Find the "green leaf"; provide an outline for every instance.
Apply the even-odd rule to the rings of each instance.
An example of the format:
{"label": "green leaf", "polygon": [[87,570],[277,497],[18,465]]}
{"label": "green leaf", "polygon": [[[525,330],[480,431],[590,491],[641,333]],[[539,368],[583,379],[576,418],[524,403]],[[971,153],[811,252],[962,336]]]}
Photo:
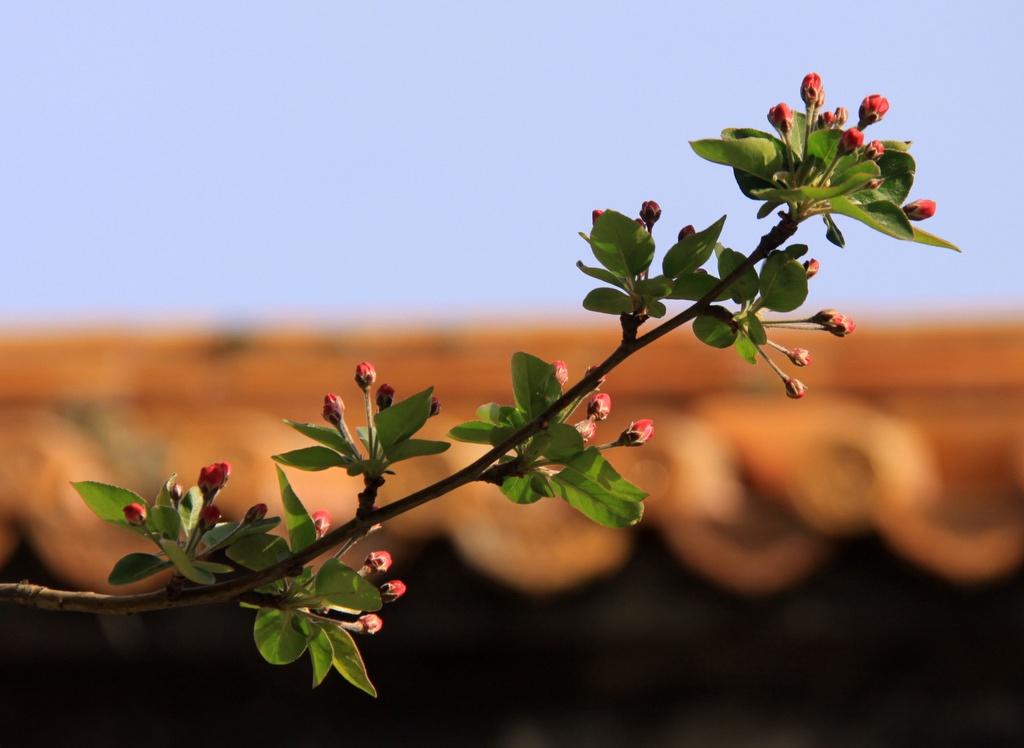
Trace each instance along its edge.
{"label": "green leaf", "polygon": [[889,148],[889,145],[885,145],[886,150],[877,163],[880,170],[880,175],[884,180],[881,186],[873,190],[865,190],[851,195],[851,201],[862,204],[880,200],[886,200],[897,205],[902,205],[908,196],[913,185],[916,166],[914,158],[908,153]]}
{"label": "green leaf", "polygon": [[617,528],[630,526],[639,521],[643,513],[642,501],[647,494],[620,476],[595,447],[589,447],[564,466],[562,470],[550,480],[554,492],[587,517],[605,526]]}
{"label": "green leaf", "polygon": [[561,463],[572,458],[584,450],[585,445],[580,434],[574,426],[563,423],[551,423],[545,431],[549,439],[542,451],[542,455],[553,462]]}
{"label": "green leaf", "polygon": [[693,272],[705,264],[713,252],[725,223],[726,218],[724,214],[720,219],[709,227],[678,242],[668,251],[663,259],[662,264],[664,275],[669,278],[676,279],[683,275]]}
{"label": "green leaf", "polygon": [[286,475],[280,467],[276,467],[281,495],[285,513],[285,520],[289,535],[291,550],[296,552],[306,547],[315,541],[316,533],[313,521],[290,485]]}
{"label": "green leaf", "polygon": [[282,465],[306,471],[319,471],[334,467],[346,467],[351,463],[351,459],[343,456],[332,449],[321,446],[311,446],[272,456],[273,460]]}
{"label": "green leaf", "polygon": [[176,474],[172,474],[170,477],[161,488],[154,503],[154,506],[162,506],[173,507],[173,503],[171,500],[171,488],[176,482]]}
{"label": "green leaf", "polygon": [[280,665],[295,661],[306,649],[309,636],[308,624],[303,616],[292,612],[262,608],[257,612],[254,628],[254,638],[258,650],[268,663]]}
{"label": "green leaf", "polygon": [[733,344],[739,354],[750,364],[757,364],[758,348],[751,340],[744,335],[740,335],[736,339]]}
{"label": "green leaf", "polygon": [[274,565],[287,558],[291,555],[287,542],[277,535],[260,534],[244,537],[231,544],[226,551],[228,558],[253,571],[259,571]]}
{"label": "green leaf", "polygon": [[199,487],[192,487],[185,494],[180,501],[178,507],[178,512],[182,528],[186,535],[191,535],[199,520],[200,513],[203,507],[204,501]]}
{"label": "green leaf", "polygon": [[348,443],[335,428],[286,420],[284,422],[304,435],[353,459],[358,459],[360,455],[356,455]]}
{"label": "green leaf", "polygon": [[526,419],[531,419],[542,412],[561,396],[561,387],[554,375],[554,365],[534,356],[521,352],[512,355],[511,368],[513,391],[516,405]]}
{"label": "green leaf", "polygon": [[205,533],[202,539],[207,552],[238,542],[241,538],[253,535],[264,534],[281,523],[280,517],[271,517],[245,525],[238,523],[223,523],[219,524]]}
{"label": "green leaf", "polygon": [[539,493],[533,489],[532,484],[531,475],[524,476],[513,476],[505,479],[502,483],[500,489],[505,496],[511,501],[518,504],[530,504],[536,502],[545,497],[543,493]]}
{"label": "green leaf", "polygon": [[179,514],[173,507],[166,505],[157,505],[150,510],[149,523],[157,534],[177,541],[181,533],[181,522]]}
{"label": "green leaf", "polygon": [[845,239],[835,222],[830,215],[824,213],[823,218],[827,228],[826,235],[826,239],[835,245],[841,248],[845,248]]}
{"label": "green leaf", "polygon": [[763,264],[760,274],[760,288],[761,298],[758,306],[781,312],[793,311],[803,304],[808,294],[807,274],[802,264],[791,258],[784,252],[776,252],[771,254]]}
{"label": "green leaf", "polygon": [[747,313],[742,320],[742,326],[745,332],[746,336],[750,338],[751,342],[757,345],[763,345],[767,343],[767,333],[760,319],[753,313]]}
{"label": "green leaf", "polygon": [[[669,298],[676,299],[697,300],[701,299],[713,290],[721,282],[718,277],[703,273],[692,273],[680,277],[676,280]],[[729,298],[728,289],[719,294],[715,301],[723,300]]]}
{"label": "green leaf", "polygon": [[602,268],[595,268],[587,266],[581,261],[577,261],[577,267],[584,273],[589,276],[613,285],[620,288],[625,289],[627,284],[618,276],[611,272]]}
{"label": "green leaf", "polygon": [[324,628],[333,624],[315,623],[310,622],[313,633],[309,639],[307,645],[313,669],[313,689],[321,684],[332,666],[334,651],[329,637]]}
{"label": "green leaf", "polygon": [[671,291],[673,282],[663,276],[658,276],[634,282],[633,291],[636,295],[653,298],[662,298],[668,295]]}
{"label": "green leaf", "polygon": [[525,418],[518,408],[511,406],[500,406],[498,419],[500,424],[516,429],[520,428],[525,425]]}
{"label": "green leaf", "polygon": [[481,421],[469,421],[452,428],[447,434],[448,437],[456,441],[487,445],[491,443],[490,438],[491,432],[495,429],[495,425]]}
{"label": "green leaf", "polygon": [[501,407],[498,403],[492,402],[481,406],[477,409],[476,414],[479,419],[487,424],[500,425],[504,422],[501,419]]}
{"label": "green leaf", "polygon": [[583,300],[582,305],[586,310],[602,313],[620,315],[634,312],[633,302],[630,296],[615,289],[602,287],[590,291]]}
{"label": "green leaf", "polygon": [[171,562],[155,554],[139,553],[131,553],[121,558],[115,565],[108,578],[108,582],[113,585],[123,585],[135,582],[170,568],[172,566]]}
{"label": "green leaf", "polygon": [[595,221],[589,240],[594,255],[605,268],[618,277],[631,279],[648,268],[653,258],[655,250],[654,240],[646,230],[632,219],[616,211],[606,210]]}
{"label": "green leaf", "polygon": [[842,133],[840,130],[832,129],[825,130],[816,130],[812,133],[807,141],[807,155],[818,159],[825,164],[830,164],[835,156]]}
{"label": "green leaf", "polygon": [[[378,588],[366,580],[355,571],[335,558],[330,558],[323,564],[315,575],[313,593],[316,602],[309,602],[308,607],[330,606],[352,612],[373,611],[379,610],[382,604]],[[305,599],[303,607],[307,607]]]}
{"label": "green leaf", "polygon": [[[756,272],[752,267],[747,269],[728,288],[730,296],[737,304],[752,300],[758,294],[759,280]],[[741,253],[728,248],[722,248],[718,257],[718,263],[719,275],[724,278],[747,261],[747,257]]]}
{"label": "green leaf", "polygon": [[176,570],[186,578],[201,585],[212,584],[215,580],[213,574],[194,565],[180,546],[177,541],[161,537],[159,543]]}
{"label": "green leaf", "polygon": [[734,327],[714,317],[706,315],[696,317],[693,323],[693,331],[697,338],[709,346],[720,348],[730,347],[734,342],[738,333]]}
{"label": "green leaf", "polygon": [[656,319],[664,317],[667,312],[667,306],[659,300],[651,300],[646,305],[647,315]]}
{"label": "green leaf", "polygon": [[808,246],[805,244],[791,244],[783,250],[784,254],[790,258],[796,260],[806,255],[809,250]]}
{"label": "green leaf", "polygon": [[209,561],[194,561],[195,567],[209,572],[213,574],[225,574],[235,572],[234,568],[228,565]]}
{"label": "green leaf", "polygon": [[378,439],[387,455],[388,450],[399,442],[409,438],[422,428],[430,416],[433,387],[432,386],[377,413],[374,419]]}
{"label": "green leaf", "polygon": [[130,530],[144,536],[142,529],[129,524],[125,518],[123,510],[134,502],[148,508],[148,502],[138,495],[130,490],[107,484],[91,481],[83,481],[70,483],[91,511],[103,520]]}
{"label": "green leaf", "polygon": [[351,635],[341,627],[333,626],[324,628],[333,646],[333,664],[335,668],[348,682],[372,696],[376,698],[377,692],[367,675],[366,669],[358,649]]}
{"label": "green leaf", "polygon": [[691,141],[690,145],[697,155],[712,162],[730,166],[741,171],[771,182],[774,174],[784,167],[782,143],[759,137],[748,137],[743,139],[731,140],[708,139]]}
{"label": "green leaf", "polygon": [[442,441],[415,439],[407,439],[390,448],[387,453],[387,460],[389,464],[416,457],[435,455],[444,452],[450,448],[450,444]]}
{"label": "green leaf", "polygon": [[927,245],[951,249],[958,252],[962,251],[957,246],[947,241],[927,232],[922,230],[916,226],[913,226],[914,236],[914,242],[921,243]]}
{"label": "green leaf", "polygon": [[782,201],[790,203],[796,203],[808,200],[828,200],[835,197],[852,194],[862,189],[867,182],[878,177],[880,172],[878,165],[869,161],[860,163],[843,173],[833,177],[832,182],[829,186],[803,186],[789,189],[779,188],[752,190],[752,196],[760,200]]}
{"label": "green leaf", "polygon": [[853,218],[880,232],[899,239],[908,240],[914,240],[914,232],[907,217],[899,206],[883,200],[862,204],[854,204],[846,197],[837,197],[831,201],[831,213],[843,215]]}

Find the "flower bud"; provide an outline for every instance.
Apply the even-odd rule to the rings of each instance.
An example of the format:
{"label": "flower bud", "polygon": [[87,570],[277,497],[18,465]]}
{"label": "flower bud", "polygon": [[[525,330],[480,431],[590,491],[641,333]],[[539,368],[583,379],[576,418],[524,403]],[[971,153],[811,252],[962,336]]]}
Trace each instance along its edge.
{"label": "flower bud", "polygon": [[396,393],[395,388],[385,383],[378,388],[376,395],[376,403],[378,410],[385,410],[393,404],[395,395]]}
{"label": "flower bud", "polygon": [[685,225],[680,231],[678,235],[678,241],[682,241],[686,238],[695,234],[696,231],[693,225]]}
{"label": "flower bud", "polygon": [[252,524],[265,518],[269,507],[264,503],[257,503],[248,509],[245,514],[242,521],[243,524]]}
{"label": "flower bud", "polygon": [[553,363],[554,369],[554,376],[560,385],[564,385],[567,383],[569,376],[567,366],[564,361],[559,360]]}
{"label": "flower bud", "polygon": [[933,216],[936,210],[936,204],[934,201],[921,199],[904,205],[902,208],[908,219],[916,221],[924,220]]}
{"label": "flower bud", "polygon": [[176,510],[184,494],[184,487],[179,483],[175,482],[168,487],[169,498],[173,506]]}
{"label": "flower bud", "polygon": [[596,223],[597,220],[599,216],[603,214],[604,210],[593,210],[592,213],[592,223]]}
{"label": "flower bud", "polygon": [[640,217],[649,232],[651,231],[653,226],[661,216],[662,211],[658,203],[654,201],[646,201],[641,204]]}
{"label": "flower bud", "polygon": [[214,505],[207,505],[200,511],[199,520],[201,526],[204,531],[215,526],[221,517],[220,509]]}
{"label": "flower bud", "polygon": [[225,462],[219,462],[207,466],[201,469],[198,481],[198,485],[203,496],[207,504],[211,503],[218,492],[226,483],[230,475],[231,467],[229,463]]}
{"label": "flower bud", "polygon": [[339,426],[343,419],[343,415],[345,407],[342,398],[333,393],[325,395],[322,413],[323,418],[334,426]]}
{"label": "flower bud", "polygon": [[807,388],[803,383],[796,379],[792,378],[786,378],[785,380],[786,395],[792,399],[799,399],[805,396]]}
{"label": "flower bud", "polygon": [[842,133],[839,141],[837,150],[840,155],[846,155],[854,152],[863,145],[864,136],[862,132],[856,128],[850,128]]}
{"label": "flower bud", "polygon": [[404,595],[407,590],[406,586],[401,580],[392,580],[381,585],[379,589],[382,602],[387,603],[392,602]]}
{"label": "flower bud", "polygon": [[873,161],[878,161],[884,153],[885,150],[882,142],[878,140],[873,140],[865,147],[865,159]]}
{"label": "flower bud", "polygon": [[834,113],[830,112],[821,112],[817,118],[817,129],[830,129],[836,125],[836,117]]}
{"label": "flower bud", "polygon": [[357,620],[361,627],[358,632],[360,633],[372,635],[380,631],[383,625],[382,619],[376,614],[371,613],[362,616]]}
{"label": "flower bud", "polygon": [[588,441],[593,438],[596,432],[597,426],[595,421],[589,419],[576,423],[575,427],[580,434],[584,442]]}
{"label": "flower bud", "polygon": [[793,115],[792,111],[788,105],[784,103],[781,103],[771,108],[768,113],[768,119],[773,126],[781,133],[785,134],[791,131],[793,127]]}
{"label": "flower bud", "polygon": [[331,523],[331,517],[330,513],[324,510],[315,511],[311,516],[315,530],[316,536],[318,539],[324,536],[329,530]]}
{"label": "flower bud", "polygon": [[882,177],[878,177],[870,180],[865,184],[864,189],[867,190],[875,190],[882,186],[885,180],[886,179]]}
{"label": "flower bud", "polygon": [[368,362],[362,362],[356,367],[355,376],[355,380],[358,386],[365,391],[376,381],[376,371],[372,364]]}
{"label": "flower bud", "polygon": [[[606,377],[602,376],[595,384],[595,388],[599,387],[606,381]],[[598,367],[598,365],[592,365],[586,370],[586,375],[588,375]]]}
{"label": "flower bud", "polygon": [[885,98],[877,94],[866,96],[861,105],[859,111],[859,119],[858,128],[862,129],[881,120],[887,112],[889,108],[889,102]]}
{"label": "flower bud", "polygon": [[642,419],[633,422],[624,430],[620,436],[620,440],[626,443],[627,446],[641,446],[646,443],[653,437],[654,431],[653,419]]}
{"label": "flower bud", "polygon": [[827,309],[819,312],[810,319],[812,323],[821,325],[823,329],[838,337],[844,337],[855,330],[856,325],[852,319],[840,313],[833,309]]}
{"label": "flower bud", "polygon": [[439,400],[436,396],[432,396],[431,399],[429,415],[428,417],[433,417],[441,413],[441,404]]}
{"label": "flower bud", "polygon": [[834,112],[834,127],[840,128],[844,126],[848,119],[848,110],[844,107],[837,107]]}
{"label": "flower bud", "polygon": [[801,97],[808,109],[820,109],[823,105],[825,101],[825,95],[820,76],[816,73],[809,73],[804,77],[801,87]]}
{"label": "flower bud", "polygon": [[811,357],[808,350],[800,348],[796,348],[788,351],[786,354],[794,365],[801,367],[808,366],[811,362]]}
{"label": "flower bud", "polygon": [[803,263],[803,265],[807,279],[813,278],[820,271],[820,262],[813,258]]}
{"label": "flower bud", "polygon": [[147,507],[143,504],[135,502],[123,507],[123,511],[125,518],[129,525],[140,527],[146,524],[148,513]]}
{"label": "flower bud", "polygon": [[365,573],[384,573],[389,569],[392,563],[392,558],[389,552],[381,550],[369,553],[364,560],[362,571]]}
{"label": "flower bud", "polygon": [[588,403],[587,408],[588,419],[597,420],[604,420],[610,415],[611,407],[611,396],[605,393],[595,395]]}

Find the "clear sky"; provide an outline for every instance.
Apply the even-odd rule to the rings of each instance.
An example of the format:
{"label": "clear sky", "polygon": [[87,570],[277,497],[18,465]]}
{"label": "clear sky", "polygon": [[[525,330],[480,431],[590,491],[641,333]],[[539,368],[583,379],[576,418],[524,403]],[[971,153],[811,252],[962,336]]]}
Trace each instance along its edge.
{"label": "clear sky", "polygon": [[939,212],[923,227],[962,246],[964,254],[892,240],[839,218],[848,240],[844,251],[825,242],[822,224],[812,221],[797,235],[823,264],[807,304],[874,318],[912,308],[917,316],[1024,312],[1014,196],[1023,158],[1014,133],[1022,118],[1020,12],[1008,4],[947,2],[571,2],[173,2],[33,2],[0,8],[0,238],[3,254],[2,327],[193,322],[217,325],[304,323],[333,327],[413,320],[416,324],[584,315],[578,303],[594,283],[573,266],[592,257],[577,232],[588,229],[594,207],[636,212],[642,200],[657,199],[665,212],[654,234],[664,252],[684,223],[703,228],[727,212],[723,243],[747,251],[771,225],[754,217],[757,205],[740,195],[728,170],[699,160],[686,143],[734,125],[767,128],[766,111],[781,100],[797,107],[803,74],[814,70],[823,77],[828,106],[855,110],[865,94],[885,94],[892,108],[870,137],[912,139],[919,169],[912,197],[935,199]]}

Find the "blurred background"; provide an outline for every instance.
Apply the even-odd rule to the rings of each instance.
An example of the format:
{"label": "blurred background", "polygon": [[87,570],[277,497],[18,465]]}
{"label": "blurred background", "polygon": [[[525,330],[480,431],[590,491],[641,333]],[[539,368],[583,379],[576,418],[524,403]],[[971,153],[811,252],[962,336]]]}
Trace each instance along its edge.
{"label": "blurred background", "polygon": [[[255,501],[276,502],[271,455],[303,444],[279,419],[316,421],[326,391],[357,402],[352,367],[368,359],[401,396],[435,385],[444,411],[428,425],[436,439],[486,401],[508,402],[508,358],[518,349],[567,364],[576,377],[617,343],[617,321],[585,314],[578,303],[594,283],[572,266],[590,253],[578,236],[596,207],[634,213],[651,198],[664,208],[653,235],[666,248],[685,223],[702,228],[728,213],[723,243],[747,251],[766,230],[726,169],[698,160],[686,143],[737,125],[768,129],[765,113],[781,100],[796,106],[804,74],[820,73],[831,109],[880,92],[892,108],[869,136],[912,140],[919,171],[912,197],[936,200],[939,210],[924,228],[959,244],[964,254],[896,241],[841,220],[847,249],[825,243],[823,226],[810,221],[798,237],[822,264],[806,308],[836,307],[859,323],[851,340],[796,334],[778,342],[811,349],[810,396],[793,404],[769,369],[699,345],[686,330],[616,371],[604,389],[615,399],[608,434],[643,416],[657,421],[655,440],[613,461],[652,494],[642,526],[625,532],[595,530],[557,502],[514,507],[492,489],[468,487],[396,522],[374,541],[391,550],[410,594],[385,612],[385,629],[363,647],[380,699],[373,701],[333,676],[313,693],[306,663],[273,669],[258,658],[246,610],[204,609],[111,619],[0,609],[0,746],[38,745],[56,722],[77,745],[167,745],[367,738],[384,745],[606,746],[1020,745],[1024,740],[1024,326],[1011,198],[1022,155],[1009,145],[1022,103],[1006,91],[1023,67],[1012,13],[950,2],[683,6],[668,3],[174,4],[36,2],[0,8],[0,81],[8,115],[0,120],[0,227],[6,285],[0,299],[0,559],[1,578],[101,590],[112,562],[130,548],[77,504],[68,480],[108,480],[150,496],[172,471],[190,483],[202,465],[227,459],[236,467],[221,508],[239,515]],[[343,476],[295,475],[305,505],[346,517],[356,489]],[[413,464],[388,484],[392,500],[467,463],[477,451],[455,448],[442,459]]]}

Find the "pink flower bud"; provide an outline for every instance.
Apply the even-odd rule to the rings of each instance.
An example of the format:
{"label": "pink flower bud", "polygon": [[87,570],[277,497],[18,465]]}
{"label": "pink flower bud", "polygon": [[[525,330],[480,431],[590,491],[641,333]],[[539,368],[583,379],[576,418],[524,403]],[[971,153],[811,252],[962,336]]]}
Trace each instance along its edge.
{"label": "pink flower bud", "polygon": [[642,419],[633,422],[624,430],[620,436],[620,440],[624,441],[627,446],[641,446],[646,443],[653,437],[654,431],[653,419]]}
{"label": "pink flower bud", "polygon": [[433,417],[441,413],[441,404],[439,400],[436,396],[432,396],[430,406],[429,417]]}
{"label": "pink flower bud", "polygon": [[862,132],[856,128],[850,128],[842,133],[839,141],[837,151],[842,155],[853,153],[863,145],[864,136]]}
{"label": "pink flower bud", "polygon": [[802,367],[809,365],[811,362],[811,357],[808,350],[800,348],[795,348],[787,352],[787,355],[793,364],[797,366]]}
{"label": "pink flower bud", "polygon": [[908,219],[916,221],[924,220],[933,216],[936,210],[936,204],[934,201],[921,199],[904,205],[902,208]]}
{"label": "pink flower bud", "polygon": [[811,259],[803,263],[807,279],[813,278],[816,274],[817,275],[820,269],[820,263],[815,259]]}
{"label": "pink flower bud", "polygon": [[821,112],[817,118],[817,125],[818,129],[830,129],[836,125],[836,117],[834,113],[830,112]]}
{"label": "pink flower bud", "polygon": [[359,633],[372,635],[378,633],[381,629],[383,625],[383,621],[378,615],[370,613],[359,618],[358,622],[361,626]]}
{"label": "pink flower bud", "polygon": [[382,602],[387,603],[392,602],[404,595],[407,590],[406,584],[399,580],[392,580],[383,584],[379,588]]}
{"label": "pink flower bud", "polygon": [[589,441],[595,435],[597,427],[595,421],[588,419],[575,424],[575,427],[580,434],[584,442]]}
{"label": "pink flower bud", "polygon": [[381,550],[369,553],[364,560],[362,571],[365,573],[384,573],[389,569],[392,563],[392,558],[389,552]]}
{"label": "pink flower bud", "polygon": [[[606,381],[606,377],[602,376],[595,384],[595,388],[600,386]],[[590,375],[592,371],[594,371],[599,365],[592,365],[586,370],[586,375]]]}
{"label": "pink flower bud", "polygon": [[146,524],[148,513],[146,505],[135,502],[124,507],[123,512],[126,520],[130,525],[140,527]]}
{"label": "pink flower bud", "polygon": [[375,382],[377,376],[375,369],[371,363],[367,362],[362,362],[356,367],[355,374],[355,380],[358,386],[365,391]]}
{"label": "pink flower bud", "polygon": [[785,134],[791,131],[793,127],[793,115],[792,111],[788,105],[784,103],[781,103],[771,108],[768,113],[768,119],[773,126],[781,133]]}
{"label": "pink flower bud", "polygon": [[216,525],[221,517],[220,509],[214,505],[205,506],[200,512],[199,517],[200,524],[204,529],[208,529]]}
{"label": "pink flower bud", "polygon": [[785,381],[786,395],[793,399],[799,399],[805,396],[807,388],[803,383],[796,379],[788,378]]}
{"label": "pink flower bud", "polygon": [[554,376],[560,385],[565,385],[569,377],[567,366],[564,361],[559,360],[553,363],[554,369]]}
{"label": "pink flower bud", "polygon": [[801,97],[808,109],[820,109],[823,105],[825,101],[825,95],[820,76],[816,73],[809,73],[804,77],[801,87]]}
{"label": "pink flower bud", "polygon": [[324,405],[322,411],[322,415],[324,419],[336,427],[342,422],[345,407],[342,398],[332,392],[324,397]]}
{"label": "pink flower bud", "polygon": [[873,140],[865,147],[865,159],[873,161],[878,161],[884,153],[885,150],[882,142],[878,140]]}
{"label": "pink flower bud", "polygon": [[265,518],[269,507],[264,503],[257,503],[247,510],[243,518],[243,524],[252,524]]}
{"label": "pink flower bud", "polygon": [[889,108],[889,102],[885,98],[877,94],[866,96],[861,105],[859,111],[859,119],[858,128],[862,129],[881,120],[887,112]]}
{"label": "pink flower bud", "polygon": [[658,203],[654,201],[646,201],[641,204],[640,217],[649,232],[652,230],[653,226],[661,216],[662,211]]}
{"label": "pink flower bud", "polygon": [[315,530],[316,536],[318,539],[324,536],[328,531],[330,527],[332,519],[330,513],[324,510],[315,511],[311,516]]}
{"label": "pink flower bud", "polygon": [[592,213],[592,222],[595,224],[599,216],[603,214],[604,210],[593,210]]}
{"label": "pink flower bud", "polygon": [[395,388],[385,383],[378,388],[376,395],[376,403],[378,410],[385,410],[393,404],[396,392]]}
{"label": "pink flower bud", "polygon": [[201,469],[198,481],[198,485],[207,504],[211,503],[219,490],[225,485],[229,478],[231,469],[230,463],[225,462],[219,462],[207,466]]}
{"label": "pink flower bud", "polygon": [[696,231],[693,225],[685,225],[680,231],[678,235],[678,241],[682,241],[686,238],[695,234]]}
{"label": "pink flower bud", "polygon": [[835,120],[834,123],[834,127],[840,128],[844,126],[848,119],[848,110],[844,107],[837,107],[834,113]]}
{"label": "pink flower bud", "polygon": [[603,393],[595,395],[588,403],[587,408],[588,418],[595,420],[604,420],[610,415],[611,407],[611,400],[610,395]]}
{"label": "pink flower bud", "polygon": [[856,329],[856,325],[852,319],[840,313],[833,309],[827,309],[819,312],[811,318],[811,322],[822,326],[825,330],[838,337],[844,337],[852,332]]}

